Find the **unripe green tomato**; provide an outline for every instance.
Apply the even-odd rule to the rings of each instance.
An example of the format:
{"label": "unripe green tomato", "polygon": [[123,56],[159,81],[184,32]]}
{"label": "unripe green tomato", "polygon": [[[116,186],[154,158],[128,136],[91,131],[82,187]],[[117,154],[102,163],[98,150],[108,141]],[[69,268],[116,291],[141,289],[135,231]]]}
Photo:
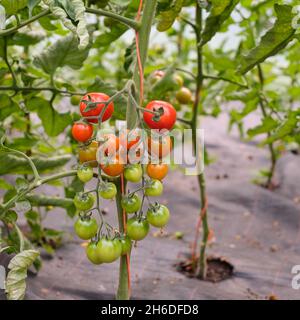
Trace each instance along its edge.
{"label": "unripe green tomato", "polygon": [[100,260],[105,263],[109,263],[113,262],[118,259],[121,255],[122,251],[122,246],[119,240],[115,239],[111,240],[112,239],[101,238],[97,244],[97,250]]}
{"label": "unripe green tomato", "polygon": [[170,218],[170,214],[168,209],[166,206],[158,204],[156,204],[148,209],[147,214],[147,221],[153,226],[159,228],[163,228],[168,222]]}
{"label": "unripe green tomato", "polygon": [[95,242],[90,242],[86,249],[86,253],[88,260],[94,264],[98,265],[102,263],[100,256],[98,254],[97,243]]}
{"label": "unripe green tomato", "polygon": [[80,166],[82,167],[78,168],[77,173],[78,178],[83,182],[86,183],[92,179],[93,177],[93,169],[91,167],[87,166]]}
{"label": "unripe green tomato", "polygon": [[192,93],[188,88],[184,87],[183,87],[176,93],[176,98],[179,103],[186,104],[190,103],[192,100]]}
{"label": "unripe green tomato", "polygon": [[126,235],[125,237],[120,239],[119,241],[120,241],[122,248],[122,253],[120,254],[124,255],[128,254],[131,250],[132,246],[132,242],[130,238]]}
{"label": "unripe green tomato", "polygon": [[142,173],[142,168],[140,164],[134,164],[126,167],[124,171],[124,175],[125,179],[131,182],[136,183],[140,181],[142,177],[143,171]]}
{"label": "unripe green tomato", "polygon": [[70,99],[71,104],[74,106],[79,106],[82,97],[78,95],[72,95]]}
{"label": "unripe green tomato", "polygon": [[77,193],[74,198],[74,204],[76,208],[80,211],[86,211],[92,208],[95,200],[93,195],[91,193],[85,194],[81,193]]}
{"label": "unripe green tomato", "polygon": [[153,179],[146,183],[145,191],[145,195],[150,196],[160,196],[162,194],[163,190],[163,185],[160,180],[155,179]]}
{"label": "unripe green tomato", "polygon": [[138,212],[141,206],[141,200],[138,195],[134,194],[135,195],[128,196],[124,196],[121,201],[121,205],[124,210],[128,213],[133,213]]}
{"label": "unripe green tomato", "polygon": [[148,221],[144,219],[140,219],[133,217],[127,221],[127,234],[130,238],[131,239],[135,241],[139,241],[145,238],[147,235],[149,231],[150,227]]}
{"label": "unripe green tomato", "polygon": [[102,198],[107,199],[112,199],[116,196],[117,192],[117,189],[114,183],[110,182],[106,182],[106,183],[100,186],[99,190],[99,194]]}
{"label": "unripe green tomato", "polygon": [[79,218],[75,223],[75,226],[74,224],[75,231],[78,237],[84,240],[88,240],[94,237],[96,234],[98,230],[98,226],[97,222],[95,218],[89,218],[83,219]]}

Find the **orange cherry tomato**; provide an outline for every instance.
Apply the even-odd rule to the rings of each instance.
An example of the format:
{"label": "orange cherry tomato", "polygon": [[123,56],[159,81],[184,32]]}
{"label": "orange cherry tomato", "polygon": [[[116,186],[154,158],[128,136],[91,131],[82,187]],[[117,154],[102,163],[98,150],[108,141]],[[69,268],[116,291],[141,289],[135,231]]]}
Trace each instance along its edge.
{"label": "orange cherry tomato", "polygon": [[84,163],[89,162],[89,165],[93,167],[97,167],[98,164],[97,163],[96,156],[98,148],[98,144],[97,141],[92,141],[92,143],[87,146],[83,147],[79,149],[79,159],[80,163]]}
{"label": "orange cherry tomato", "polygon": [[168,165],[166,164],[150,164],[152,163],[148,164],[146,170],[149,177],[153,179],[161,180],[165,178],[168,172]]}
{"label": "orange cherry tomato", "polygon": [[171,138],[168,136],[161,136],[153,138],[148,138],[148,153],[152,156],[156,156],[160,158],[160,159],[168,155],[172,150],[173,145],[172,142]]}
{"label": "orange cherry tomato", "polygon": [[114,177],[118,176],[123,173],[125,167],[121,160],[122,159],[118,156],[117,156],[113,159],[111,159],[109,163],[105,164],[100,164],[101,168],[106,175]]}
{"label": "orange cherry tomato", "polygon": [[109,133],[105,134],[103,136],[104,141],[100,143],[100,148],[107,156],[109,155],[113,156],[116,155],[120,145],[119,139],[116,135]]}

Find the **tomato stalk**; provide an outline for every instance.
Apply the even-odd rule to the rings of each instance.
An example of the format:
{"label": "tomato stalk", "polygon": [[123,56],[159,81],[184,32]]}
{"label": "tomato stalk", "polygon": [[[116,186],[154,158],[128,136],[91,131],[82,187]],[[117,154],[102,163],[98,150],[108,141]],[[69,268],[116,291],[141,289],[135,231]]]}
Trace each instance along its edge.
{"label": "tomato stalk", "polygon": [[[197,146],[197,133],[198,117],[200,102],[200,95],[202,90],[203,84],[203,62],[202,49],[199,45],[201,40],[202,24],[202,10],[198,3],[196,5],[196,22],[194,30],[195,30],[197,47],[197,70],[196,85],[195,100],[193,108],[193,115],[191,129],[192,127],[192,140],[194,153],[196,156]],[[193,265],[199,278],[204,279],[206,278],[207,266],[206,249],[208,240],[209,230],[208,220],[207,213],[208,215],[206,205],[207,207],[206,185],[204,172],[201,172],[197,177],[200,191],[201,207],[201,211],[199,219],[203,220],[202,221],[202,228],[203,232],[202,239],[200,247],[200,255],[198,263],[195,256],[194,258]],[[196,240],[198,237],[199,229],[197,227],[196,234]]]}
{"label": "tomato stalk", "polygon": [[[269,143],[268,146],[271,157],[270,171],[266,185],[267,188],[272,189],[273,183],[274,182],[272,182],[275,171],[277,160],[277,158],[273,143]],[[265,89],[264,88],[264,76],[263,71],[259,63],[258,65],[258,76],[260,84],[261,90]],[[268,116],[265,106],[265,102],[261,96],[259,98],[259,103],[264,119]],[[268,139],[271,135],[271,133],[267,132]]]}
{"label": "tomato stalk", "polygon": [[[149,39],[153,20],[154,18],[157,0],[146,0],[144,4],[144,8],[139,30],[136,34],[137,39],[136,43],[138,44],[137,53],[138,59],[136,67],[134,71],[133,78],[135,88],[139,88],[140,92],[134,91],[135,100],[142,102],[143,96],[142,91],[143,70],[147,55],[149,43]],[[119,300],[125,300],[130,298],[129,287],[129,272],[130,268],[129,263],[129,255],[126,256],[122,256],[120,260],[119,279],[119,284],[116,299]],[[135,105],[130,101],[129,101],[126,114],[127,127],[130,131],[135,128],[139,116]],[[121,207],[122,188],[120,179],[118,186],[117,201],[119,224],[120,231],[125,231],[125,225],[123,217],[123,211]],[[140,15],[140,11],[139,9],[138,19]],[[125,180],[124,184],[126,184]]]}

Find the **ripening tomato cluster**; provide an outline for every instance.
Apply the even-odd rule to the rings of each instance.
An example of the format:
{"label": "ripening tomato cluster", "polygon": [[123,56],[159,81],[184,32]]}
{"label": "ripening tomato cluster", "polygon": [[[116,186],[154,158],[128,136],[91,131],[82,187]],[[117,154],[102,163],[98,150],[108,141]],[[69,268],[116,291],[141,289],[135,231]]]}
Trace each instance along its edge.
{"label": "ripening tomato cluster", "polygon": [[[181,105],[186,105],[192,102],[192,93],[190,89],[184,86],[184,80],[181,75],[177,74],[173,74],[173,82],[180,88],[176,91],[175,96],[176,100],[174,100],[176,108],[179,109]],[[150,84],[153,86],[157,84],[160,81],[166,76],[165,72],[161,70],[155,70],[150,76]],[[172,100],[173,102],[173,99],[166,94],[166,99],[167,101]]]}
{"label": "ripening tomato cluster", "polygon": [[[89,182],[94,176],[93,167],[98,167],[98,182],[96,190],[77,193],[74,199],[74,204],[80,216],[75,223],[75,231],[79,238],[90,241],[86,250],[87,257],[93,264],[109,263],[130,252],[132,245],[132,241],[139,241],[145,238],[149,232],[151,226],[162,229],[169,222],[170,212],[165,205],[149,200],[153,197],[159,197],[163,192],[163,185],[162,181],[168,173],[168,165],[163,162],[163,158],[171,152],[173,146],[171,138],[163,132],[167,130],[171,130],[176,122],[176,111],[170,103],[162,101],[152,101],[144,108],[143,119],[149,128],[155,130],[155,134],[145,139],[139,129],[121,131],[118,135],[106,130],[98,129],[97,140],[95,142],[93,124],[107,120],[112,116],[114,105],[109,96],[102,93],[91,93],[84,96],[80,103],[80,112],[84,120],[73,125],[72,131],[73,137],[83,145],[79,151],[79,157],[80,165],[77,171],[78,178],[85,183]],[[126,234],[122,234],[105,222],[99,207],[102,201],[114,199],[119,191],[115,183],[121,174],[127,182],[140,185],[134,190],[122,195],[120,205],[128,217],[127,221]],[[160,159],[159,163],[149,163],[143,166],[140,161],[144,151],[143,147],[147,149],[150,158],[154,157]],[[99,211],[101,224],[92,216],[94,211]],[[142,211],[146,200],[149,204],[145,215]],[[134,151],[133,161],[129,154]]]}

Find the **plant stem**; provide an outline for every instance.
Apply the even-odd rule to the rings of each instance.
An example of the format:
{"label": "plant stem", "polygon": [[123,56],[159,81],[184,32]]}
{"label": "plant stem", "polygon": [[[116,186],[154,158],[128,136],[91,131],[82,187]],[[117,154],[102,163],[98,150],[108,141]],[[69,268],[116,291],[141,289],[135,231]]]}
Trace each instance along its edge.
{"label": "plant stem", "polygon": [[0,31],[0,37],[3,36],[11,35],[11,34],[16,32],[19,29],[47,15],[50,14],[50,10],[44,10],[38,14],[23,22],[22,22],[16,26],[5,30]]}
{"label": "plant stem", "polygon": [[[197,28],[194,30],[197,30],[196,34],[197,52],[197,68],[196,87],[194,107],[193,111],[192,126],[193,148],[195,156],[196,155],[197,149],[197,131],[198,117],[200,101],[200,95],[202,90],[203,84],[203,65],[202,48],[198,45],[201,41],[202,21],[202,10],[197,2],[196,9],[196,22]],[[202,222],[203,234],[200,249],[199,265],[198,266],[199,271],[197,271],[198,276],[202,279],[206,278],[207,265],[206,254],[206,249],[208,238],[209,230],[207,214],[205,211],[202,217]],[[202,171],[198,176],[198,182],[200,191],[201,207],[201,214],[204,209],[206,205],[206,189],[205,176]]]}
{"label": "plant stem", "polygon": [[[269,143],[268,146],[270,153],[271,157],[270,174],[269,174],[266,186],[271,189],[272,187],[272,182],[275,171],[277,160],[276,154],[273,143]],[[264,88],[264,76],[263,71],[259,63],[258,66],[258,74],[260,85],[262,91]],[[259,103],[264,119],[268,116],[265,106],[264,101],[261,96],[260,98],[259,96]],[[268,139],[271,135],[271,133],[267,132]]]}
{"label": "plant stem", "polygon": [[[152,22],[154,18],[157,0],[146,0],[144,4],[144,8],[140,26],[138,34],[139,40],[139,48],[142,68],[144,68],[145,61],[146,61],[149,43],[149,39],[152,25]],[[126,256],[121,256],[120,262],[119,277],[119,282],[118,289],[116,297],[117,300],[125,300],[130,298],[129,294],[128,281],[128,268],[127,263],[129,263],[129,259],[126,258]],[[126,114],[127,126],[128,129],[134,129],[137,122],[138,117],[136,107],[133,103],[129,103],[128,105]],[[120,231],[124,233],[125,229],[123,218],[123,211],[121,207],[121,196],[122,191],[121,185],[122,181],[120,180],[118,184],[118,191],[116,200],[118,209],[119,227]],[[135,86],[139,90],[141,84],[139,79],[145,75],[140,75],[139,71],[138,62],[134,71],[133,79]],[[136,96],[136,101],[140,101],[140,96],[139,92],[135,92]],[[126,181],[124,184],[124,191],[126,187]]]}
{"label": "plant stem", "polygon": [[[127,260],[125,255],[120,256],[119,278],[119,282],[118,289],[116,297],[117,300],[128,300],[130,299],[129,294],[128,281]],[[116,204],[117,202],[118,219],[120,232],[124,233],[125,229],[124,223],[123,220],[123,210],[121,206],[122,192],[121,181],[120,177],[116,183],[117,187]]]}
{"label": "plant stem", "polygon": [[86,12],[89,13],[95,14],[97,15],[109,17],[126,25],[129,27],[135,29],[133,30],[137,30],[140,28],[140,24],[136,21],[132,19],[122,16],[112,12],[100,9],[86,8]]}
{"label": "plant stem", "polygon": [[[139,37],[140,43],[139,41],[141,61],[142,67],[144,67],[147,56],[148,49],[149,43],[149,39],[151,30],[152,22],[154,18],[157,0],[146,0],[145,2],[142,19],[141,20],[141,26],[139,32]],[[137,119],[137,115],[135,105],[129,104],[126,115],[128,129],[133,129],[136,123]],[[136,87],[138,91],[140,87],[140,80],[138,66],[137,64],[134,71],[133,79]],[[140,101],[139,97],[139,93],[137,91],[136,96],[136,101]]]}

